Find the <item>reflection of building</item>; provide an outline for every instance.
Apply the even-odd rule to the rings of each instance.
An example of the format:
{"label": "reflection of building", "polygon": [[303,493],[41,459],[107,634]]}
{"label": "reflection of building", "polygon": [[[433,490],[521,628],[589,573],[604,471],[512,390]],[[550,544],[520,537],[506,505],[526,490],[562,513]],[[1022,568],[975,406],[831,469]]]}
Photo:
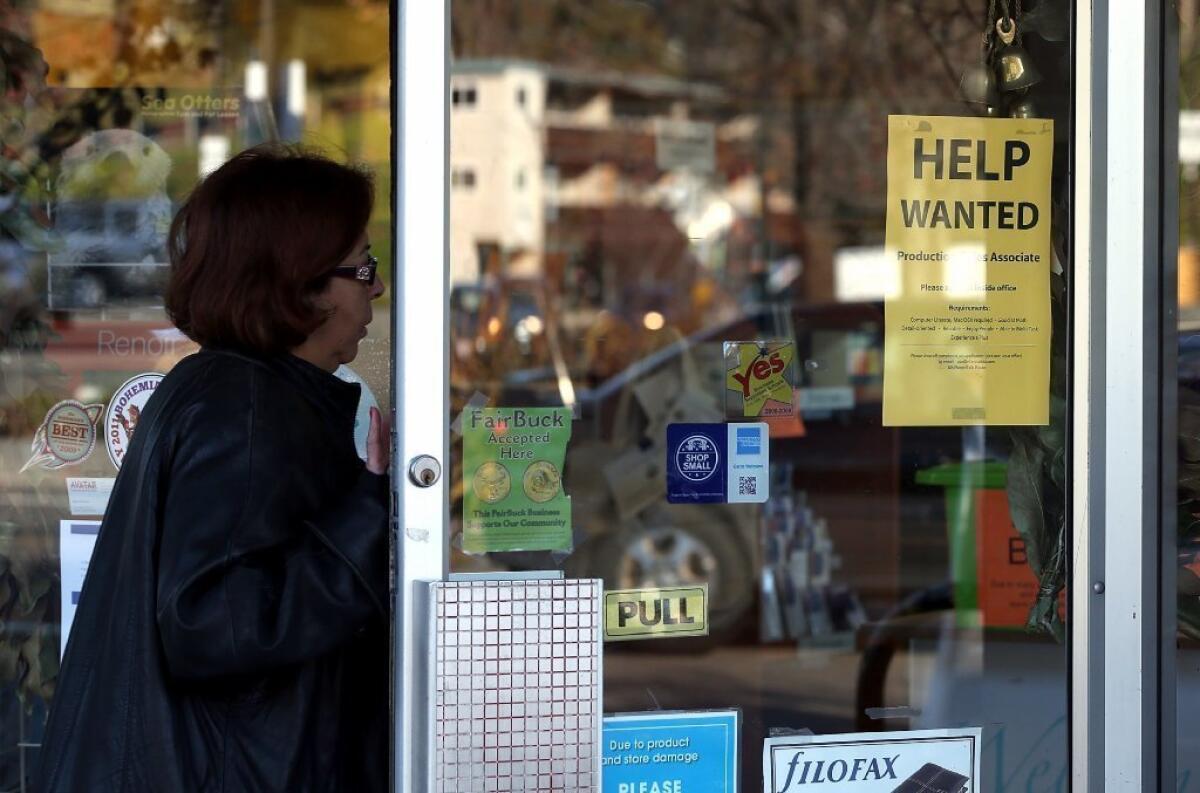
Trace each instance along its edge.
{"label": "reflection of building", "polygon": [[482,61],[454,65],[451,89],[451,225],[451,283],[475,282],[481,272],[480,260],[489,249],[506,253],[540,251],[544,232],[545,154],[543,133],[546,111],[547,72],[540,67],[516,62]]}
{"label": "reflection of building", "polygon": [[[591,301],[610,308],[620,304],[621,285],[649,272],[686,286],[705,268],[731,289],[759,255],[744,228],[757,223],[763,209],[753,148],[757,132],[755,120],[733,115],[721,89],[666,77],[602,73],[545,66],[522,61],[458,61],[451,70],[451,281],[456,284],[474,283],[490,266],[496,274],[536,278],[552,268],[567,267],[565,282],[593,292]],[[789,244],[797,236],[779,216],[791,217],[789,202],[772,195],[773,214],[767,236]]]}

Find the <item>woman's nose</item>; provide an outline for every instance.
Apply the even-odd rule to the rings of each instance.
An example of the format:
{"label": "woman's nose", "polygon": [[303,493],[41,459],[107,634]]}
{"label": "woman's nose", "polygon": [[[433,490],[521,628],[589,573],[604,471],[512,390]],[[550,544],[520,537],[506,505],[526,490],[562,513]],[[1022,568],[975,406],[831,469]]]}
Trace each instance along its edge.
{"label": "woman's nose", "polygon": [[369,290],[370,296],[372,300],[376,299],[383,295],[386,290],[383,279],[377,276],[374,281]]}

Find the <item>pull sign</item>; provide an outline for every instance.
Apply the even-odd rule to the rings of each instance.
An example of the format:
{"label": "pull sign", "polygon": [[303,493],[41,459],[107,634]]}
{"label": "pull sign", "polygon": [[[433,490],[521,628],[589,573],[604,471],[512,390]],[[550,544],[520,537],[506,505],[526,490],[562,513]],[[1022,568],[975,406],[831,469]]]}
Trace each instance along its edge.
{"label": "pull sign", "polygon": [[604,623],[604,640],[609,641],[708,635],[708,587],[704,586],[657,589],[616,590],[605,592]]}

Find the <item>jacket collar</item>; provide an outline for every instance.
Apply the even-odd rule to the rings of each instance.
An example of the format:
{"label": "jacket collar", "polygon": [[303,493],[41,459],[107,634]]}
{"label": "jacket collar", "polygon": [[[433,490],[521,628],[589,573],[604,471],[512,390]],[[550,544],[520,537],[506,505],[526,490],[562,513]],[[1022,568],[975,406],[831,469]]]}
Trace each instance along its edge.
{"label": "jacket collar", "polygon": [[263,357],[225,348],[205,347],[205,352],[238,358],[265,368],[296,386],[298,391],[320,411],[328,415],[331,421],[348,434],[353,433],[361,389],[358,384],[347,382],[311,363],[291,354]]}

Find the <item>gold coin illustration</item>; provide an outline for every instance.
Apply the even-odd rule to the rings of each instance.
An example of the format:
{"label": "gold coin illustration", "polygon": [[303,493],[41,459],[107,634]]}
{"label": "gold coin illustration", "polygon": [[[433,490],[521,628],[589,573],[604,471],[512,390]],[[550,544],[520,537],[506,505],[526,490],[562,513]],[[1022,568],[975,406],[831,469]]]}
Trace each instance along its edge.
{"label": "gold coin illustration", "polygon": [[556,467],[548,461],[536,461],[528,466],[523,477],[523,486],[525,494],[532,500],[539,503],[548,501],[558,494],[560,487],[560,475]]}
{"label": "gold coin illustration", "polygon": [[482,464],[477,468],[473,478],[473,486],[476,496],[485,503],[496,503],[502,500],[509,494],[511,487],[511,480],[507,469],[498,463],[489,461]]}

